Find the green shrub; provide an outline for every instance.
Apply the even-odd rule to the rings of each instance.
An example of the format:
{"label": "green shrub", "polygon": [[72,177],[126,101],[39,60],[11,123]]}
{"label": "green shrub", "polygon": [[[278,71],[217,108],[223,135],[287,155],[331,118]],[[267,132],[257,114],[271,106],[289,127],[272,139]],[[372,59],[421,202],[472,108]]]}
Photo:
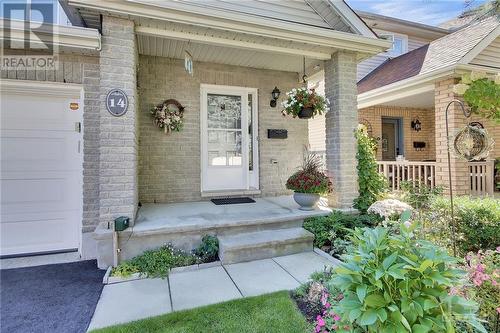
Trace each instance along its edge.
{"label": "green shrub", "polygon": [[407,181],[401,182],[401,188],[404,192],[403,196],[403,200],[414,208],[417,209],[428,209],[433,200],[436,196],[441,195],[443,191],[443,187],[438,187],[432,188],[424,184],[414,183]]}
{"label": "green shrub", "polygon": [[377,147],[375,140],[368,135],[366,129],[363,127],[359,127],[355,134],[357,141],[357,153],[356,155],[358,163],[357,168],[358,173],[359,197],[354,200],[354,207],[362,212],[366,212],[370,205],[375,202],[380,195],[387,190],[387,182],[384,176],[379,173],[375,153]]}
{"label": "green shrub", "polygon": [[[492,198],[472,198],[464,196],[455,198],[454,203],[455,221],[457,236],[457,249],[462,257],[468,252],[489,249],[493,250],[500,245],[500,200]],[[449,223],[451,219],[449,198],[441,196],[434,198],[430,205],[429,211],[419,218],[423,224],[422,233],[422,237],[433,241],[438,244],[451,248],[451,231]]]}
{"label": "green shrub", "polygon": [[455,258],[449,256],[447,252],[426,241],[417,241],[412,235],[412,230],[402,226],[400,235],[390,235],[388,230],[382,227],[357,229],[352,236],[355,248],[352,252],[343,256],[343,262],[335,271],[331,283],[342,291],[343,299],[333,306],[333,311],[340,316],[337,332],[414,332],[418,333],[437,332],[455,332],[458,322],[463,322],[474,327],[481,332],[487,333],[476,316],[477,304],[457,295],[449,295],[450,288],[459,284],[465,273],[454,268]]}
{"label": "green shrub", "polygon": [[145,251],[144,253],[120,264],[112,270],[112,275],[115,276],[127,277],[136,272],[146,275],[148,277],[159,277],[163,278],[167,276],[171,268],[191,265],[196,263],[197,259],[195,256],[178,249],[176,249],[169,244],[166,244],[157,249]]}
{"label": "green shrub", "polygon": [[194,255],[200,258],[201,262],[205,263],[210,262],[216,261],[220,258],[218,257],[219,247],[219,243],[217,237],[209,235],[203,236],[201,244],[193,251]]}
{"label": "green shrub", "polygon": [[342,239],[346,239],[348,232],[356,227],[361,227],[375,225],[381,219],[374,215],[356,215],[348,214],[336,211],[325,217],[315,217],[306,219],[304,223],[304,228],[315,235],[314,245],[319,248],[327,247],[332,245],[332,240],[337,238]]}

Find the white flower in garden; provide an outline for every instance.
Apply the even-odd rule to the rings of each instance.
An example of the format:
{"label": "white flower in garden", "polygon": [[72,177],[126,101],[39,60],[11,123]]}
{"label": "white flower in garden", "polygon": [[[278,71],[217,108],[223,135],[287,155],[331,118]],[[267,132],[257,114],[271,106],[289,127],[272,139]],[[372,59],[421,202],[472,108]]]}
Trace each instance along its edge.
{"label": "white flower in garden", "polygon": [[384,199],[386,200],[381,200],[374,203],[368,208],[368,213],[373,213],[378,215],[387,219],[394,215],[401,215],[404,211],[409,210],[414,210],[411,206],[401,201],[394,199]]}
{"label": "white flower in garden", "polygon": [[481,79],[487,77],[487,75],[486,73],[481,71],[477,72],[475,72],[473,71],[470,76],[471,80],[473,81]]}
{"label": "white flower in garden", "polygon": [[463,95],[467,90],[469,87],[469,85],[461,83],[460,83],[453,86],[453,92],[459,95]]}

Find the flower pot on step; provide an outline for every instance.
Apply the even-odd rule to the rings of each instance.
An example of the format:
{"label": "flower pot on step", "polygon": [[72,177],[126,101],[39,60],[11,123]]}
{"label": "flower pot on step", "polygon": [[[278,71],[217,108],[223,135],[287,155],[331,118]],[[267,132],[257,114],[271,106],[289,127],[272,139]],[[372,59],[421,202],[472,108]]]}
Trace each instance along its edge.
{"label": "flower pot on step", "polygon": [[303,193],[295,192],[293,196],[295,202],[301,207],[298,209],[307,211],[314,210],[316,206],[320,199],[320,195],[319,194],[309,193]]}

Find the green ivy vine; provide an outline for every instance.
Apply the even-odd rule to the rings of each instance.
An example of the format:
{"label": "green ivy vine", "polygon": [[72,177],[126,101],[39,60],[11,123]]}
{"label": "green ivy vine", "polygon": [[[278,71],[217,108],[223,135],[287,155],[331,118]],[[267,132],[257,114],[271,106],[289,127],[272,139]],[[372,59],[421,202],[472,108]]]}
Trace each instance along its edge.
{"label": "green ivy vine", "polygon": [[387,188],[387,182],[384,176],[379,173],[375,153],[377,144],[374,139],[369,136],[365,126],[360,125],[355,133],[358,145],[356,157],[358,162],[357,168],[358,174],[359,197],[354,200],[354,207],[362,212],[366,212],[370,205],[376,201],[381,193],[385,192]]}

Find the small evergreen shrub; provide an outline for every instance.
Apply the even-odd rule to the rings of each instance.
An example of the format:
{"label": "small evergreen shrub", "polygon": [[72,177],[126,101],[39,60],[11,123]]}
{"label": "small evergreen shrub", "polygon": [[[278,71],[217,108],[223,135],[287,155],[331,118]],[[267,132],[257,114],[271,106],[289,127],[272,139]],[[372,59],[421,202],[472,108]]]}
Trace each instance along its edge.
{"label": "small evergreen shrub", "polygon": [[384,176],[379,173],[375,154],[376,148],[376,143],[374,139],[369,136],[364,126],[360,126],[355,133],[355,136],[357,140],[357,153],[356,155],[358,163],[357,168],[358,173],[359,197],[354,200],[354,207],[362,212],[366,212],[369,207],[376,201],[381,194],[387,190],[387,182]]}

